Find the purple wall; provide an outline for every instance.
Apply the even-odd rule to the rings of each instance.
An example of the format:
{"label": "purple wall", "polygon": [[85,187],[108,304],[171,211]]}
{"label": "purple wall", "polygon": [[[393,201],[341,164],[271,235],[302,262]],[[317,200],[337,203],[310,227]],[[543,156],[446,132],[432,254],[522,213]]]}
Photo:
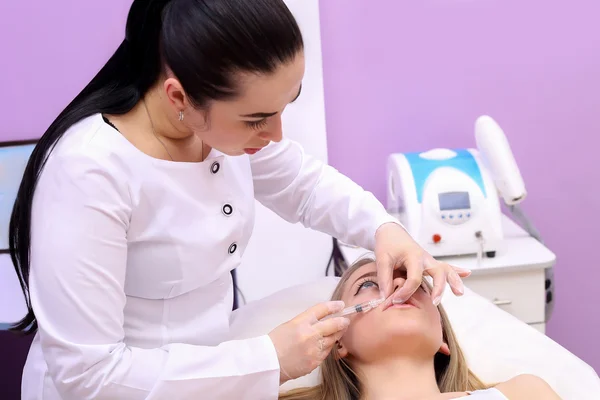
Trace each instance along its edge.
{"label": "purple wall", "polygon": [[0,15],[2,19],[0,26],[0,87],[3,93],[0,103],[2,126],[0,130],[0,140],[14,140],[39,137],[58,114],[86,84],[115,50],[123,38],[126,17],[131,0],[96,0],[92,1],[64,0],[19,0],[15,1],[0,1]]}
{"label": "purple wall", "polygon": [[[527,186],[529,197],[522,205],[542,233],[548,247],[557,254],[555,310],[547,329],[548,335],[600,371],[600,347],[596,345],[600,332],[598,285],[600,281],[600,269],[594,249],[596,230],[600,219],[594,210],[600,199],[600,168],[597,164],[597,149],[600,145],[600,36],[598,25],[600,3],[594,0],[549,1],[545,0],[513,1],[487,0],[471,1],[321,0],[321,18],[330,163],[385,201],[385,160],[390,152],[418,151],[440,146],[458,147],[475,146],[473,125],[477,116],[486,113],[494,117],[505,130]],[[583,167],[584,159],[592,163],[591,167]]]}
{"label": "purple wall", "polygon": [[[600,371],[600,349],[595,343],[600,334],[599,298],[595,294],[600,277],[600,269],[593,253],[596,214],[587,214],[600,196],[598,167],[583,168],[580,160],[595,159],[595,149],[600,143],[597,116],[600,109],[600,38],[597,21],[600,5],[593,0],[550,1],[532,0],[526,2],[490,0],[467,1],[325,0],[321,2],[329,151],[331,163],[383,199],[386,155],[392,152],[421,150],[436,146],[474,146],[473,123],[477,116],[485,112],[497,119],[508,135],[530,194],[524,206],[559,259],[556,270],[556,309],[548,330],[549,335]],[[1,140],[36,138],[88,80],[121,41],[130,0],[76,1],[75,0],[0,2],[0,49],[0,76],[2,120]]]}
{"label": "purple wall", "polygon": [[[7,1],[1,0],[0,5],[0,86],[2,93],[0,100],[0,141],[38,138],[57,115],[93,76],[122,40],[126,15],[131,2],[127,0],[53,0],[29,0]],[[7,332],[0,332],[0,400],[20,400],[20,383],[21,373],[32,337],[19,337]]]}

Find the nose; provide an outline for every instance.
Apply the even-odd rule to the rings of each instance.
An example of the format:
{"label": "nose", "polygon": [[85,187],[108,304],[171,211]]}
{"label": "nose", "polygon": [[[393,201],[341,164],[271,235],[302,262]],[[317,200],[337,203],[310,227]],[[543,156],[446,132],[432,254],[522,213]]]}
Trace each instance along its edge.
{"label": "nose", "polygon": [[266,130],[261,132],[259,136],[264,140],[268,141],[279,142],[282,140],[283,133],[282,132],[282,121],[280,115],[274,115],[270,120]]}
{"label": "nose", "polygon": [[394,292],[397,290],[402,286],[403,286],[406,281],[407,280],[403,277],[397,277],[393,279],[394,291]]}

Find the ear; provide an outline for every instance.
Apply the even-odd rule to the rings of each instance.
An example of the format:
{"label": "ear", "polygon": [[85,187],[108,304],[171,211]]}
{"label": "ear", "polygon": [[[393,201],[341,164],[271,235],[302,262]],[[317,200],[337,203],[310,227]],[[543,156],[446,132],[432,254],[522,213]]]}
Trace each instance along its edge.
{"label": "ear", "polygon": [[177,79],[173,77],[168,77],[165,81],[163,85],[169,103],[173,105],[177,112],[185,110],[189,105],[189,101],[185,92],[181,84]]}
{"label": "ear", "polygon": [[439,352],[448,356],[450,356],[450,351],[449,347],[447,343],[442,343],[442,345],[440,347]]}
{"label": "ear", "polygon": [[335,345],[334,347],[334,351],[337,350],[337,354],[339,358],[344,358],[348,355],[348,351],[346,347],[344,346],[342,342],[338,341]]}

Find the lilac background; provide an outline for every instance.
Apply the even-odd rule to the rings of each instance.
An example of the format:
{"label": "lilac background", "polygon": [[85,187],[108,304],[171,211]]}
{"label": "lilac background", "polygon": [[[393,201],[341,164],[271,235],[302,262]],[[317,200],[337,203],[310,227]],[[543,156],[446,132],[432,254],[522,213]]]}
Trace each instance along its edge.
{"label": "lilac background", "polygon": [[[597,287],[600,282],[600,267],[593,249],[599,220],[595,207],[600,197],[597,157],[600,102],[600,33],[598,22],[600,3],[593,0],[511,0],[420,0],[321,0],[324,71],[330,163],[384,200],[385,157],[391,152],[424,150],[436,146],[462,147],[474,145],[473,122],[483,112],[493,116],[506,131],[530,194],[523,206],[540,230],[549,248],[557,254],[555,311],[547,334],[600,371],[600,317]],[[78,0],[24,0],[0,2],[0,77],[2,121],[0,140],[37,138],[57,114],[95,73],[122,39],[129,0],[82,1]],[[0,342],[3,354],[7,341]]]}
{"label": "lilac background", "polygon": [[477,116],[485,113],[494,117],[505,130],[530,194],[523,207],[539,229],[547,245],[557,256],[555,275],[555,310],[547,329],[548,335],[600,371],[600,320],[598,288],[600,277],[598,254],[594,252],[599,219],[594,207],[600,205],[600,168],[597,163],[600,127],[597,121],[600,114],[600,3],[591,0],[552,1],[544,0],[510,1],[488,0],[473,1],[321,0],[325,92],[330,163],[385,201],[385,163],[388,153],[424,150],[440,146],[458,147],[475,146],[473,124]]}

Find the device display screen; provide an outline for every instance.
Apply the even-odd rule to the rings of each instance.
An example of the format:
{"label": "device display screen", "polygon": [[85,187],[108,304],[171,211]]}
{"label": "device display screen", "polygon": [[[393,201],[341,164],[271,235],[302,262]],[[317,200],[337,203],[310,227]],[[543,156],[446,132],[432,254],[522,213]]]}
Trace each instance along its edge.
{"label": "device display screen", "polygon": [[468,192],[448,192],[446,193],[441,193],[438,195],[440,208],[441,211],[463,209],[470,209],[470,198]]}

